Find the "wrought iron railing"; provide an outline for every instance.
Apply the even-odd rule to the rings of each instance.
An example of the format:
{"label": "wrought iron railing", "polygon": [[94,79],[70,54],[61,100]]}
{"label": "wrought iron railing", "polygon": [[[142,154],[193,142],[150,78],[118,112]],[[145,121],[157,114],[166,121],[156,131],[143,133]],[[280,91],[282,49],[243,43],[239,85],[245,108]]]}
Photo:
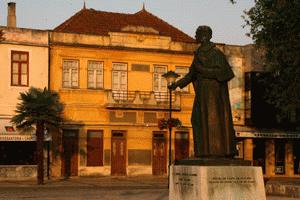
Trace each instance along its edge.
{"label": "wrought iron railing", "polygon": [[[142,100],[146,100],[151,98],[151,93],[155,94],[154,95],[155,100],[158,102],[168,102],[169,100],[169,93],[167,92],[153,91],[155,92],[145,91],[126,91],[116,90],[112,90],[112,96],[114,100],[118,101],[122,101],[133,102],[138,94]],[[173,92],[172,97],[172,101],[175,101],[175,95]]]}
{"label": "wrought iron railing", "polygon": [[[130,91],[110,90],[106,90],[106,98],[105,100],[106,108],[113,109],[120,108],[125,109],[123,108],[134,109],[161,109],[165,110],[169,109],[169,100],[170,96],[169,96],[168,92],[145,91]],[[181,100],[180,93],[178,92],[173,92],[172,95],[172,104],[173,110],[180,110],[181,106],[180,102]]]}

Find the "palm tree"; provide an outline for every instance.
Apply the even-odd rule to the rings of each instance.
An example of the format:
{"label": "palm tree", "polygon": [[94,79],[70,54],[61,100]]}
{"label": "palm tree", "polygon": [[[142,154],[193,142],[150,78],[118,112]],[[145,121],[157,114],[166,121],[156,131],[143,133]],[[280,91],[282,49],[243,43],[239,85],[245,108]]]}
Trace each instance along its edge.
{"label": "palm tree", "polygon": [[31,87],[28,91],[20,93],[19,99],[21,102],[17,104],[16,110],[16,114],[11,121],[15,124],[17,128],[25,130],[34,126],[36,127],[37,149],[36,148],[37,154],[37,184],[44,184],[44,167],[43,163],[44,159],[43,151],[44,141],[44,132],[47,127],[52,126],[57,127],[62,123],[62,118],[63,104],[60,102],[58,93],[51,91],[46,88],[42,89]]}

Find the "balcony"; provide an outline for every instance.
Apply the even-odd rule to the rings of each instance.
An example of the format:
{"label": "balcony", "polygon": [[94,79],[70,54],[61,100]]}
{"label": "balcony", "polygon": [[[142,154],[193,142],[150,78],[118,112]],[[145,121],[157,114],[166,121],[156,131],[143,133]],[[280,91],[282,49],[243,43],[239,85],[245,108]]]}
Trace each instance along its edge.
{"label": "balcony", "polygon": [[[105,105],[107,109],[124,109],[145,110],[169,110],[169,93],[167,92],[142,91],[123,91],[105,90],[106,96]],[[180,92],[172,92],[172,110],[177,111],[181,110],[180,101]]]}

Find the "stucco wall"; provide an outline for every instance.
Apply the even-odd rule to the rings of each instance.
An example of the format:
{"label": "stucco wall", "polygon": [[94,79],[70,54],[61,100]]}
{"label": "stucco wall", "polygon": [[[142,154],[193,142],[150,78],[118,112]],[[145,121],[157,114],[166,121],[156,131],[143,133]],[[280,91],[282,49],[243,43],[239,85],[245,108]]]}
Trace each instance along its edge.
{"label": "stucco wall", "polygon": [[[19,93],[28,90],[30,86],[38,87],[43,88],[48,86],[48,50],[47,43],[48,39],[47,32],[44,32],[27,29],[9,28],[5,29],[1,26],[0,28],[4,30],[4,36],[5,40],[0,43],[0,73],[1,77],[0,82],[0,115],[13,115],[14,113],[15,107],[18,101]],[[29,86],[25,87],[11,86],[11,51],[24,51],[29,53]]]}

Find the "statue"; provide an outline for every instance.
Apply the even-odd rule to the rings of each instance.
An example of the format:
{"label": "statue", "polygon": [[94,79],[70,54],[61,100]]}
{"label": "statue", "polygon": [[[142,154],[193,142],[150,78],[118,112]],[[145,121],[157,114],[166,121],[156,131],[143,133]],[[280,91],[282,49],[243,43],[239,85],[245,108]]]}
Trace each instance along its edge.
{"label": "statue", "polygon": [[201,44],[196,51],[188,73],[181,79],[169,86],[170,89],[174,90],[178,87],[182,88],[192,82],[195,90],[195,96],[191,120],[193,129],[194,149],[195,157],[208,158],[232,158],[236,154],[235,133],[233,128],[233,124],[227,82],[234,77],[233,71],[227,61],[225,56],[210,40],[212,36],[212,31],[210,27],[206,26],[199,26],[196,31],[196,41]]}

